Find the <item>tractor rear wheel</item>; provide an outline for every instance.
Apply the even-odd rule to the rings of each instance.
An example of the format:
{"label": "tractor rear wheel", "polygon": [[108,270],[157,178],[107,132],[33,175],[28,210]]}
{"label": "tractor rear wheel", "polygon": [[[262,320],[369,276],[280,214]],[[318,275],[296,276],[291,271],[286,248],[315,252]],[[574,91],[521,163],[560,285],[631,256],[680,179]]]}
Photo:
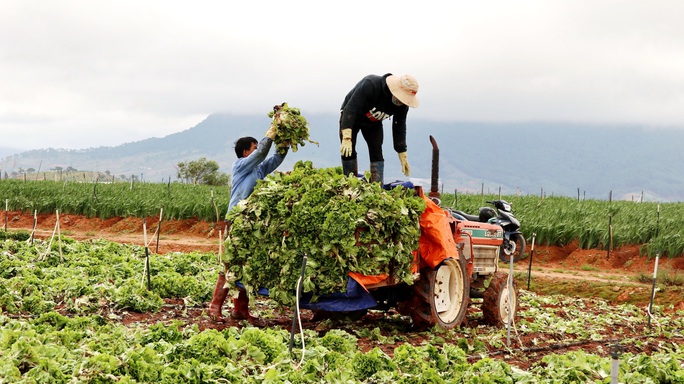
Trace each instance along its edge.
{"label": "tractor rear wheel", "polygon": [[460,325],[464,320],[469,302],[469,282],[464,261],[452,258],[444,260],[436,269],[424,268],[421,272],[421,277],[413,286],[413,305],[410,313],[415,325],[437,325],[444,329],[451,329]]}
{"label": "tractor rear wheel", "polygon": [[518,290],[515,282],[513,279],[513,285],[512,295],[509,294],[508,274],[501,272],[496,272],[490,281],[489,286],[485,289],[482,308],[483,316],[484,321],[491,325],[499,327],[505,327],[508,325],[509,315],[512,312],[514,320],[517,314],[518,304]]}

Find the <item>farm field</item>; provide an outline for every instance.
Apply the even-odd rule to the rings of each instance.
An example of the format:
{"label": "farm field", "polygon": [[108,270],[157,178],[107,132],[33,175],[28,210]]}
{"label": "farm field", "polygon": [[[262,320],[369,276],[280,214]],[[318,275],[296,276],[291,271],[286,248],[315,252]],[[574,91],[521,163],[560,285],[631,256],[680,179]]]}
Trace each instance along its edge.
{"label": "farm field", "polygon": [[[291,308],[279,308],[264,296],[253,301],[251,311],[258,319],[251,323],[242,321],[212,322],[205,313],[218,269],[218,229],[214,222],[192,219],[162,221],[158,244],[154,235],[156,218],[147,219],[148,243],[151,251],[152,295],[142,291],[144,237],[141,218],[93,218],[68,214],[61,215],[59,228],[63,237],[63,261],[53,240],[50,253],[44,253],[55,229],[55,215],[43,214],[37,218],[36,244],[31,246],[22,241],[5,241],[2,251],[3,275],[3,285],[11,292],[17,281],[11,275],[23,272],[18,266],[29,264],[42,294],[36,299],[26,283],[22,294],[35,298],[27,301],[2,295],[0,350],[4,361],[0,369],[0,382],[42,382],[47,377],[62,382],[160,382],[610,382],[611,346],[623,347],[620,361],[622,382],[680,382],[684,376],[683,294],[681,285],[659,285],[650,327],[646,310],[650,294],[649,274],[653,271],[653,259],[641,253],[641,245],[615,248],[608,259],[603,249],[580,249],[576,242],[563,246],[535,246],[530,287],[527,291],[527,258],[516,264],[516,280],[521,292],[519,318],[512,333],[484,325],[476,302],[470,307],[465,324],[453,330],[414,329],[408,319],[394,312],[371,311],[360,319],[330,319],[314,322],[310,311],[302,311],[303,339],[297,334],[292,355],[288,351],[292,314]],[[74,287],[59,279],[57,272],[67,275],[88,258],[100,259],[105,251],[107,263],[91,262],[91,282],[72,275]],[[8,216],[9,232],[32,230],[35,216],[13,210]],[[682,258],[661,258],[659,266],[673,276],[684,273]]]}
{"label": "farm field", "polygon": [[[658,253],[671,258],[684,255],[684,238],[681,234],[681,229],[684,225],[684,203],[668,203],[621,201],[583,200],[566,197],[522,195],[460,194],[444,193],[442,197],[442,206],[476,214],[479,207],[486,206],[486,201],[503,198],[512,204],[514,213],[521,222],[523,232],[529,240],[536,234],[536,244],[543,245],[566,246],[574,242],[582,249],[613,249],[627,246],[644,245],[639,251],[653,257]],[[219,223],[224,220],[229,198],[229,188],[175,183],[123,183],[101,184],[90,182],[69,182],[2,180],[0,184],[0,197],[5,203],[5,211],[52,216],[57,212],[106,220],[114,218],[131,218],[148,219],[149,224],[155,223],[161,214],[164,221],[195,219],[199,221]]]}

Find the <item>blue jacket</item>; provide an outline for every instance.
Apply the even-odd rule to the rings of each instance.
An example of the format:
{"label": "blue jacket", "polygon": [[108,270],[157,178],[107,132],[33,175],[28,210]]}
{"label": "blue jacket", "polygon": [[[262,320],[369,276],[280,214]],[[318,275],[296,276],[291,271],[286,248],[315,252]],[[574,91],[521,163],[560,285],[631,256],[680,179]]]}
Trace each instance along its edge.
{"label": "blue jacket", "polygon": [[275,170],[283,161],[287,153],[281,155],[277,152],[270,157],[266,158],[272,144],[272,140],[266,136],[258,144],[256,150],[246,157],[238,158],[234,163],[232,167],[232,181],[231,194],[228,211],[242,200],[247,199],[254,189],[257,183],[257,180],[262,179],[267,175]]}

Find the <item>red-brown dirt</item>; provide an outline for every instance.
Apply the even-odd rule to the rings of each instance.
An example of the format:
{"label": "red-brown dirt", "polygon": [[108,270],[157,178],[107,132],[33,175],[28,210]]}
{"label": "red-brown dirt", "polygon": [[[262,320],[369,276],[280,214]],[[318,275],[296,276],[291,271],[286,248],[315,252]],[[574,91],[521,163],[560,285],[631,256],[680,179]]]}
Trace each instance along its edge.
{"label": "red-brown dirt", "polygon": [[[144,219],[130,217],[126,218],[117,217],[105,219],[91,218],[75,215],[61,214],[59,229],[63,235],[79,240],[91,238],[102,238],[118,242],[145,245],[144,223],[147,231],[147,240],[151,250],[157,253],[202,251],[217,252],[219,248],[219,232],[224,230],[223,223],[212,223],[194,219],[163,221],[159,224],[158,216]],[[595,275],[599,272],[607,275],[652,274],[655,260],[641,254],[641,245],[633,245],[611,250],[581,249],[575,242],[563,247],[555,246],[535,245],[532,256],[533,270],[541,268],[551,273],[559,274],[563,271],[573,271],[572,276],[577,276],[577,272],[582,272],[582,278],[596,279]],[[32,231],[34,224],[34,217],[28,213],[8,212],[7,229]],[[44,214],[36,216],[36,238],[50,237],[56,229],[56,216],[52,214]],[[659,268],[675,271],[684,271],[684,257],[659,259]],[[526,269],[529,265],[529,258],[516,264],[516,270]]]}

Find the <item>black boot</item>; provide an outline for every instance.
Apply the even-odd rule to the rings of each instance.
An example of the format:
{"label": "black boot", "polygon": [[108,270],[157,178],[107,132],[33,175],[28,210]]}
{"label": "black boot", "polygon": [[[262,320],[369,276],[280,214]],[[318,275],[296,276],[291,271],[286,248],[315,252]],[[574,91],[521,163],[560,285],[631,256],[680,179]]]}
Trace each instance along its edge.
{"label": "black boot", "polygon": [[347,160],[342,160],[342,164],[344,176],[348,176],[351,172],[356,178],[358,174],[358,170],[357,159],[351,159]]}
{"label": "black boot", "polygon": [[383,185],[384,171],[384,161],[377,161],[375,162],[371,162],[370,165],[371,178],[371,182],[379,182]]}

